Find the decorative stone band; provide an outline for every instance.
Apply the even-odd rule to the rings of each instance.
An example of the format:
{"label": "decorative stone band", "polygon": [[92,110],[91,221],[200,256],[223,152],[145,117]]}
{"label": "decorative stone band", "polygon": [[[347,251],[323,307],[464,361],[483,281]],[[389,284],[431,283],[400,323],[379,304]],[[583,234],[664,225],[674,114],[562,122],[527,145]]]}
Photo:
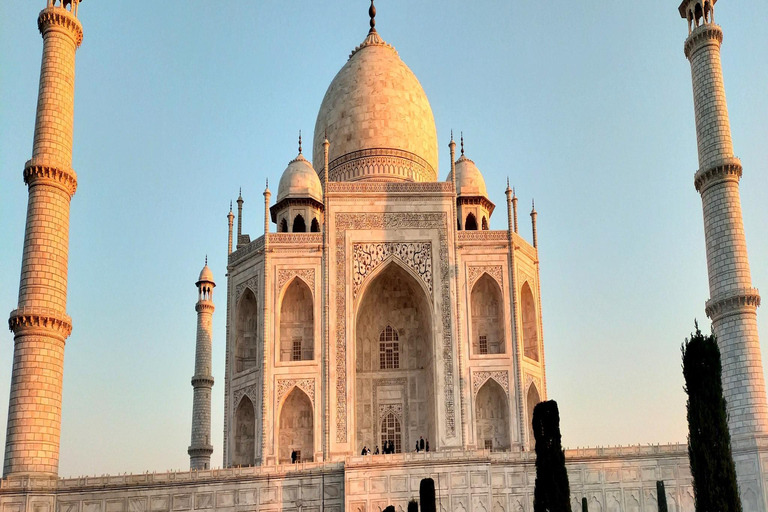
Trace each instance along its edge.
{"label": "decorative stone band", "polygon": [[77,47],[81,45],[83,38],[83,31],[82,26],[78,19],[66,9],[61,7],[50,7],[41,11],[38,20],[38,26],[40,33],[44,35],[48,31],[53,30],[57,30],[67,34],[72,37]]}
{"label": "decorative stone band", "polygon": [[191,379],[191,383],[193,387],[206,387],[211,388],[214,384],[214,380],[213,376],[209,375],[194,375]]}
{"label": "decorative stone band", "polygon": [[198,312],[213,313],[215,309],[214,304],[210,301],[199,301],[196,303],[195,310]]}
{"label": "decorative stone band", "polygon": [[279,244],[307,244],[322,245],[322,233],[269,233],[269,239],[270,245]]}
{"label": "decorative stone band", "polygon": [[23,174],[24,182],[30,187],[37,185],[49,185],[60,189],[67,193],[71,197],[75,194],[77,187],[77,176],[73,169],[65,169],[55,166],[40,164],[32,160],[26,163]]}
{"label": "decorative stone band", "polygon": [[694,184],[697,191],[701,194],[713,185],[726,181],[739,181],[742,175],[742,166],[740,160],[735,157],[730,157],[725,159],[713,166],[697,171],[694,177]]}
{"label": "decorative stone band", "polygon": [[457,237],[459,241],[507,241],[508,234],[506,230],[481,230],[477,231],[457,231]]}
{"label": "decorative stone band", "polygon": [[24,334],[32,334],[37,333],[52,336],[64,342],[71,333],[72,329],[72,322],[69,316],[58,311],[46,308],[24,307],[12,311],[9,320],[9,328],[15,335]]}
{"label": "decorative stone band", "polygon": [[343,182],[333,181],[328,183],[327,193],[383,193],[390,194],[403,193],[440,194],[453,193],[453,187],[452,183],[448,182],[435,181],[431,182],[393,182],[371,181]]}
{"label": "decorative stone band", "polygon": [[684,43],[684,52],[687,59],[690,59],[694,52],[709,44],[715,44],[719,47],[722,43],[723,39],[723,32],[719,25],[713,24],[704,24],[693,30]]}
{"label": "decorative stone band", "polygon": [[212,445],[197,445],[195,446],[190,446],[188,449],[188,453],[191,457],[202,456],[204,457],[209,456],[212,454],[214,450]]}
{"label": "decorative stone band", "polygon": [[707,315],[712,321],[716,321],[728,316],[740,313],[747,309],[755,310],[760,306],[761,300],[759,292],[756,288],[746,288],[736,290],[714,297],[705,303],[705,311]]}
{"label": "decorative stone band", "polygon": [[481,196],[458,196],[457,199],[457,204],[462,205],[478,205],[483,207],[487,209],[489,214],[492,214],[495,208],[495,204],[485,197]]}
{"label": "decorative stone band", "polygon": [[351,152],[337,158],[329,163],[329,179],[333,181],[352,181],[364,178],[375,178],[406,181],[427,182],[433,182],[437,180],[436,172],[428,162],[414,153],[402,150],[389,148],[372,148]]}

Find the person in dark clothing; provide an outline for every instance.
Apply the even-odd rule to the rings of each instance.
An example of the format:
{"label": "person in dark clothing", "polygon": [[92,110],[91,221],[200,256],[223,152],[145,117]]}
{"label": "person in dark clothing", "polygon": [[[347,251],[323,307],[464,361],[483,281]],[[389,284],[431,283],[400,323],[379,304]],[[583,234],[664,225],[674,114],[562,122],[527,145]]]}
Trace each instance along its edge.
{"label": "person in dark clothing", "polygon": [[415,444],[415,451],[418,453],[420,451],[420,447],[418,439]]}
{"label": "person in dark clothing", "polygon": [[366,455],[367,451],[367,446],[364,446],[361,452],[361,455]]}
{"label": "person in dark clothing", "polygon": [[291,463],[294,464],[296,463],[297,455],[297,453],[294,449],[291,453]]}
{"label": "person in dark clothing", "polygon": [[419,445],[420,451],[423,451],[425,448],[425,442],[423,438],[423,437],[420,436]]}
{"label": "person in dark clothing", "polygon": [[428,452],[430,451],[430,448],[428,439],[427,438],[425,446],[425,451]]}
{"label": "person in dark clothing", "polygon": [[372,454],[377,455],[381,452],[379,452],[379,448],[377,444],[375,447],[374,453]]}

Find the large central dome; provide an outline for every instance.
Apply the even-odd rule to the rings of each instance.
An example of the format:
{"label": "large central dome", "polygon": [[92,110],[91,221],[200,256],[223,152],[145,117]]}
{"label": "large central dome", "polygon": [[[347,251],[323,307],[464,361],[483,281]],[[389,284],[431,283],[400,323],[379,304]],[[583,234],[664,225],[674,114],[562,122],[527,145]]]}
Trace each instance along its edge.
{"label": "large central dome", "polygon": [[332,181],[376,180],[381,181],[436,181],[438,166],[437,136],[433,114],[424,90],[416,77],[400,58],[394,48],[383,41],[373,28],[362,44],[353,51],[348,60],[330,84],[319,110],[314,133],[313,163],[317,173],[322,173],[324,164],[323,142],[325,133],[330,142],[329,177]]}

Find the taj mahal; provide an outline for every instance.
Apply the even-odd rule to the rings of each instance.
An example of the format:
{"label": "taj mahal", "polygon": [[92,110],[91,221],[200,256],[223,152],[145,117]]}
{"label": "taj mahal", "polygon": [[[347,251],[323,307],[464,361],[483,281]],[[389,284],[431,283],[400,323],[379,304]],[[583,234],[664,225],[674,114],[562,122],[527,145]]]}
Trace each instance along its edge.
{"label": "taj mahal", "polygon": [[[301,139],[284,171],[264,191],[263,234],[243,233],[243,198],[230,208],[227,276],[217,275],[206,264],[197,278],[198,300],[189,471],[59,479],[58,474],[64,347],[73,325],[66,309],[69,207],[79,182],[72,163],[75,54],[83,39],[79,0],[48,0],[37,21],[44,42],[32,157],[22,168],[29,195],[18,305],[8,320],[14,335],[14,357],[3,476],[0,486],[0,512],[379,511],[390,505],[403,512],[425,478],[435,479],[440,512],[532,512],[535,473],[531,417],[534,406],[548,397],[535,207],[519,212],[517,193],[506,184],[506,204],[499,208],[490,200],[484,177],[458,133],[440,146],[430,101],[416,76],[376,28],[376,9],[371,1],[367,33],[329,85],[319,108],[312,138]],[[683,0],[678,12],[689,30],[683,47],[692,72],[699,165],[693,181],[703,203],[710,295],[705,308],[718,337],[723,361],[723,382],[743,510],[768,512],[768,409],[757,329],[758,293],[751,281],[739,198],[740,161],[734,156],[720,60],[723,31],[714,21],[715,0]],[[693,512],[694,504],[686,444],[566,450],[573,511],[578,511],[585,496],[591,511],[657,511],[657,480],[664,480],[670,511]],[[223,453],[215,455],[211,440],[211,396],[214,391],[225,395]],[[225,339],[226,361],[212,360],[213,339]],[[226,333],[213,333],[212,315],[226,314]],[[493,215],[506,215],[506,230],[488,229]],[[212,364],[225,366],[225,381],[214,386]],[[429,442],[429,451],[414,451],[421,438]],[[437,167],[440,150],[449,164]]]}

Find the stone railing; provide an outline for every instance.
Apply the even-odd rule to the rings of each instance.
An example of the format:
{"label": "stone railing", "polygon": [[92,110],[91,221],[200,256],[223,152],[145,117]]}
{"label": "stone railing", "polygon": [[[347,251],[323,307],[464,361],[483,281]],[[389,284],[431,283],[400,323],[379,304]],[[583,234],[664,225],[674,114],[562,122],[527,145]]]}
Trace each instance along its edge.
{"label": "stone railing", "polygon": [[478,231],[458,231],[458,242],[479,241],[507,241],[507,230],[480,230]]}

